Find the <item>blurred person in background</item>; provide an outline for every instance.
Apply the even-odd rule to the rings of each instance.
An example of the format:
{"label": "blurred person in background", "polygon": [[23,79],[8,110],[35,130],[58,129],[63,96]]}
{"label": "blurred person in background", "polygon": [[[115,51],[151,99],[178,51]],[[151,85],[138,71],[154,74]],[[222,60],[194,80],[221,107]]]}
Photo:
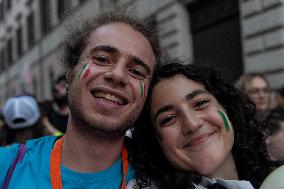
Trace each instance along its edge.
{"label": "blurred person in background", "polygon": [[249,100],[253,102],[255,105],[256,109],[256,113],[255,117],[258,121],[262,122],[266,119],[269,114],[270,110],[270,87],[268,81],[265,76],[259,73],[249,73],[241,76],[239,80],[237,82],[236,86],[248,96]]}
{"label": "blurred person in background", "polygon": [[284,110],[282,109],[274,109],[268,116],[265,124],[263,124],[263,130],[265,134],[265,140],[267,147],[268,153],[271,160],[280,163],[278,164],[283,164],[284,160]]}
{"label": "blurred person in background", "polygon": [[61,134],[66,132],[69,110],[67,97],[66,90],[66,78],[65,74],[60,76],[59,76],[54,85],[52,89],[53,100],[52,102],[46,101],[42,103],[41,102],[41,107],[43,115],[43,117],[42,121],[44,125],[47,132],[45,133],[48,135],[61,135]]}
{"label": "blurred person in background", "polygon": [[8,99],[3,108],[3,115],[5,123],[4,127],[2,129],[6,136],[3,136],[5,141],[2,145],[8,145],[14,143],[24,143],[28,140],[38,138],[43,136],[43,128],[40,122],[40,114],[39,107],[35,98],[29,95],[22,95],[18,96],[12,97]]}
{"label": "blurred person in background", "polygon": [[276,101],[277,105],[275,109],[273,110],[283,110],[284,112],[284,87],[282,87],[276,91]]}

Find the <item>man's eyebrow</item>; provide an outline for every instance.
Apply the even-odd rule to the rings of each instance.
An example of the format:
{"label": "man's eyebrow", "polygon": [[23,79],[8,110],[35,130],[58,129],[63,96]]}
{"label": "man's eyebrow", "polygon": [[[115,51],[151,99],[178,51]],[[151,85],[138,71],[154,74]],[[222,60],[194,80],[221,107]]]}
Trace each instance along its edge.
{"label": "man's eyebrow", "polygon": [[146,69],[147,74],[150,75],[151,74],[151,70],[149,66],[140,59],[134,56],[133,55],[134,63],[142,66]]}
{"label": "man's eyebrow", "polygon": [[[116,48],[112,46],[106,45],[98,45],[100,46],[96,46],[90,50],[90,53],[93,54],[97,52],[101,51],[109,53],[118,53],[120,52],[119,49]],[[134,59],[134,63],[142,66],[146,69],[148,75],[152,74],[151,73],[151,70],[149,66],[143,61],[139,58],[132,55],[129,55]],[[122,51],[121,53],[123,53]]]}
{"label": "man's eyebrow", "polygon": [[187,94],[185,98],[188,100],[190,100],[196,96],[200,94],[210,94],[211,95],[207,90],[203,89],[197,89],[199,90],[194,90],[194,91],[188,94]]}
{"label": "man's eyebrow", "polygon": [[101,51],[111,53],[117,53],[119,50],[116,48],[111,46],[105,45],[98,45],[100,46],[96,46],[90,50],[90,53],[93,54],[93,53]]}
{"label": "man's eyebrow", "polygon": [[164,106],[160,108],[159,108],[154,117],[154,121],[159,115],[160,114],[169,110],[173,109],[173,105],[166,105]]}

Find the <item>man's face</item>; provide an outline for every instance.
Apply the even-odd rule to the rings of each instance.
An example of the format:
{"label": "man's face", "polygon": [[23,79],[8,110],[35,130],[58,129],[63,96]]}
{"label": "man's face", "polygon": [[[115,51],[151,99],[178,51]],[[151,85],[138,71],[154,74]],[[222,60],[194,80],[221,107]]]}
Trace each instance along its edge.
{"label": "man's face", "polygon": [[143,106],[153,71],[155,62],[155,57],[149,42],[141,33],[135,30],[130,26],[124,23],[111,23],[100,27],[90,34],[86,47],[83,51],[78,64],[72,72],[72,81],[69,92],[68,97],[71,113],[71,119],[83,126],[96,129],[95,135],[99,133],[104,137],[114,136],[119,137],[131,126],[138,116]]}
{"label": "man's face", "polygon": [[246,83],[245,90],[245,92],[248,96],[251,101],[255,104],[256,108],[256,110],[261,111],[267,110],[267,109],[269,105],[269,100],[270,96],[269,89],[267,84],[263,79],[259,77],[254,77],[250,82]]}

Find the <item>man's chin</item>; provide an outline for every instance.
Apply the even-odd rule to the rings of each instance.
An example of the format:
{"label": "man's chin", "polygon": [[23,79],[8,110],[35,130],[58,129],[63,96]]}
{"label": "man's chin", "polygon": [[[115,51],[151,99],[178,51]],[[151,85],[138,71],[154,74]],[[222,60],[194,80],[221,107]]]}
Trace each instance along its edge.
{"label": "man's chin", "polygon": [[83,119],[77,120],[77,124],[74,125],[78,133],[85,137],[94,138],[101,140],[113,141],[121,139],[125,134],[127,130],[131,127],[131,121],[125,122],[127,121],[122,121],[114,119],[115,120],[109,118],[100,120],[99,119],[93,120]]}
{"label": "man's chin", "polygon": [[124,138],[125,133],[128,128],[121,127],[117,128],[108,128],[97,126],[90,126],[85,125],[85,126],[78,128],[78,132],[82,134],[84,136],[92,139],[95,138],[104,141],[113,141],[121,139],[123,136]]}

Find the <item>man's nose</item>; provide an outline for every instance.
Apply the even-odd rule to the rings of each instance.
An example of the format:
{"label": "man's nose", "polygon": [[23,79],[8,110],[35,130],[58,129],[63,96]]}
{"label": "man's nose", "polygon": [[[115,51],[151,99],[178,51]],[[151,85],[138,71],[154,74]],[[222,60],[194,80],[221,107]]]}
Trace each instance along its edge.
{"label": "man's nose", "polygon": [[112,82],[116,84],[116,85],[123,86],[127,84],[127,78],[128,80],[127,73],[127,63],[125,61],[127,60],[120,60],[122,61],[118,62],[111,67],[104,75],[105,79]]}

